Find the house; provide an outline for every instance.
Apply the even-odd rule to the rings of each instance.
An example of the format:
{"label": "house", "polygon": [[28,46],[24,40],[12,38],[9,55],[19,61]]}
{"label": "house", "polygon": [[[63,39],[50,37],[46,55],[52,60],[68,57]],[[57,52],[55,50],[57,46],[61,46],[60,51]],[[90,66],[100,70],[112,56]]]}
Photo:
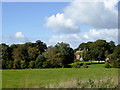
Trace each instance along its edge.
{"label": "house", "polygon": [[75,52],[76,59],[80,59],[80,55],[83,51],[82,52],[81,48],[78,49],[80,50]]}
{"label": "house", "polygon": [[109,61],[109,58],[104,59],[107,61]]}

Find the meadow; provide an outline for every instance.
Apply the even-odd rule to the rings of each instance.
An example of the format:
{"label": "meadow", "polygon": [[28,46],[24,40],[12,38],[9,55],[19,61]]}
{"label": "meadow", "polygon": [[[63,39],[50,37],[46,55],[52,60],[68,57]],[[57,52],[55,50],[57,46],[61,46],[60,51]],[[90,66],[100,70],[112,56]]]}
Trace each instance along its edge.
{"label": "meadow", "polygon": [[[63,68],[45,69],[24,69],[6,70],[2,70],[2,88],[38,88],[42,87],[53,88],[53,87],[58,88],[73,88],[80,87],[89,88],[93,87],[113,88],[117,86],[118,82],[118,69],[116,68],[100,68],[103,67],[99,65],[98,68],[93,68],[97,66],[89,66],[92,68]],[[107,86],[104,86],[105,85]]]}

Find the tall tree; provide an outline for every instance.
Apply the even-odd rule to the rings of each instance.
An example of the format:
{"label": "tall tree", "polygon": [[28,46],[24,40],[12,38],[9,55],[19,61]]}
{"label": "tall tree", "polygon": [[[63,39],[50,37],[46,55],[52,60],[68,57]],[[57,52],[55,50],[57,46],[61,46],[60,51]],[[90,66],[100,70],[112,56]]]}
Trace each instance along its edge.
{"label": "tall tree", "polygon": [[13,53],[13,57],[14,61],[15,59],[19,61],[24,60],[27,62],[28,62],[28,58],[27,47],[25,45],[21,45],[19,46],[13,50],[12,55]]}

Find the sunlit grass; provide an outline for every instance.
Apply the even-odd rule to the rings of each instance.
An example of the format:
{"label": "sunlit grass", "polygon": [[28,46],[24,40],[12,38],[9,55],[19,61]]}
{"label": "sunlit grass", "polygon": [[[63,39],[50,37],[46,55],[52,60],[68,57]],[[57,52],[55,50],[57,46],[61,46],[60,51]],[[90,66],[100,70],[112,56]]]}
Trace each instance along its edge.
{"label": "sunlit grass", "polygon": [[3,70],[2,73],[2,80],[3,78],[2,84],[3,88],[27,88],[42,87],[46,87],[50,85],[59,84],[61,82],[65,82],[78,79],[84,81],[89,79],[96,80],[106,79],[112,77],[117,83],[118,77],[118,69],[112,68],[109,69],[105,68],[62,68],[58,69],[32,69],[16,70]]}

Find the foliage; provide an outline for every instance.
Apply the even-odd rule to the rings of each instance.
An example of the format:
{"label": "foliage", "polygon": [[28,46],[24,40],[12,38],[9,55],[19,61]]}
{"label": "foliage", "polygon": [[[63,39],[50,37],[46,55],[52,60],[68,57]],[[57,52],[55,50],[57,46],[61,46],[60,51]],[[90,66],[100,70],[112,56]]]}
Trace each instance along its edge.
{"label": "foliage", "polygon": [[12,53],[13,54],[13,58],[14,60],[17,59],[19,61],[24,60],[28,62],[28,58],[27,47],[23,45],[19,45],[19,47],[15,48]]}
{"label": "foliage", "polygon": [[[47,62],[43,64],[45,65],[43,66],[48,66],[52,68],[56,67],[60,67],[62,62],[62,58],[60,57],[61,55],[59,51],[60,50],[55,47],[51,46],[49,46],[47,50],[44,54],[45,58],[46,56]],[[47,65],[44,64],[49,64]]]}
{"label": "foliage", "polygon": [[29,68],[35,68],[35,61],[30,61],[29,64]]}
{"label": "foliage", "polygon": [[110,57],[110,62],[114,68],[120,68],[120,45],[117,45],[114,50],[112,54],[108,57]]}
{"label": "foliage", "polygon": [[93,43],[92,44],[90,47],[91,55],[93,60],[97,60],[102,61],[100,60],[105,60],[105,52],[107,48],[107,44],[105,40],[98,40]]}
{"label": "foliage", "polygon": [[57,47],[59,50],[60,56],[61,54],[60,58],[62,59],[62,64],[61,62],[62,66],[63,67],[68,64],[73,62],[74,60],[74,52],[72,48],[70,48],[70,45],[66,43],[60,42],[62,43],[57,43],[55,47]]}
{"label": "foliage", "polygon": [[6,69],[6,61],[2,59],[2,69]]}
{"label": "foliage", "polygon": [[20,65],[22,69],[26,68],[27,65],[26,64],[25,60],[21,60],[20,63]]}
{"label": "foliage", "polygon": [[6,60],[6,68],[11,69],[13,68],[13,61],[12,60],[8,60],[7,62]]}
{"label": "foliage", "polygon": [[[43,42],[39,40],[38,40],[34,43],[28,42],[24,44],[13,44],[9,46],[4,43],[0,44],[0,59],[2,62],[2,68],[4,69],[21,68],[21,66],[20,62],[22,62],[21,60],[25,61],[26,63],[26,64],[25,68],[29,67],[33,67],[31,66],[33,62],[32,62],[30,66],[27,65],[29,65],[31,61],[37,62],[38,61],[37,58],[39,55],[43,55],[45,57],[45,61],[40,64],[42,66],[39,66],[40,68],[56,68],[67,67],[68,65],[69,64],[78,61],[73,59],[75,59],[75,55],[74,54],[80,47],[82,51],[83,51],[81,55],[80,53],[80,57],[82,57],[84,61],[97,61],[95,60],[103,61],[106,59],[104,58],[109,58],[110,63],[111,67],[115,68],[119,68],[120,66],[120,45],[115,46],[114,42],[113,41],[107,42],[104,40],[98,40],[94,42],[81,43],[73,52],[73,50],[70,46],[69,44],[61,42],[62,43],[58,43],[54,46],[51,46],[47,47],[47,45]],[[36,67],[37,63],[34,68],[39,68],[37,67]]]}
{"label": "foliage", "polygon": [[106,62],[105,63],[105,68],[111,68],[111,67],[110,63]]}
{"label": "foliage", "polygon": [[10,51],[9,53],[10,49],[9,51],[9,46],[3,43],[3,44],[0,45],[2,48],[2,59],[5,60],[5,61],[10,59]]}
{"label": "foliage", "polygon": [[39,55],[36,60],[35,63],[35,67],[38,68],[42,68],[43,66],[42,65],[44,64],[42,63],[46,61],[46,59],[43,55]]}
{"label": "foliage", "polygon": [[47,64],[49,65],[46,65],[52,68],[57,67],[55,68],[64,67],[68,65],[66,64],[72,63],[74,60],[74,53],[72,48],[70,48],[69,44],[64,43],[62,42],[63,43],[58,43],[54,46],[49,46],[45,53],[43,53],[47,60],[46,64],[45,62],[44,65]]}
{"label": "foliage", "polygon": [[28,51],[29,60],[32,61],[30,60],[35,60],[39,54],[39,50],[35,47],[29,47],[27,53]]}
{"label": "foliage", "polygon": [[80,60],[79,59],[75,59],[74,62],[80,62]]}
{"label": "foliage", "polygon": [[80,68],[80,64],[76,62],[73,64],[72,63],[72,68]]}
{"label": "foliage", "polygon": [[15,59],[13,63],[13,68],[15,69],[19,69],[20,68],[20,64],[18,60]]}
{"label": "foliage", "polygon": [[88,68],[87,64],[85,62],[83,65],[83,68]]}

